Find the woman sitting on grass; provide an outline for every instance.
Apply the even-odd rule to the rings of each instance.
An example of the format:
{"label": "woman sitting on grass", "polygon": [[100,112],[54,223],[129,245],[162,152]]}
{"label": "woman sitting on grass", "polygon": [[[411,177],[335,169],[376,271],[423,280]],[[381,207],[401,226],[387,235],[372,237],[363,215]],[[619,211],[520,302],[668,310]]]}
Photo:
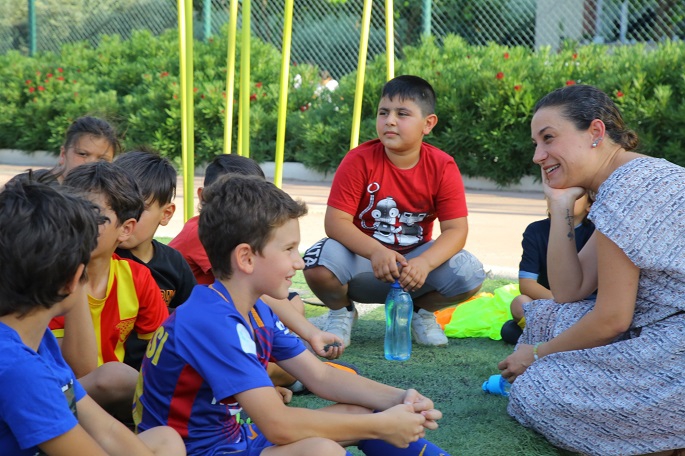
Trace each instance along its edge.
{"label": "woman sitting on grass", "polygon": [[[512,383],[508,412],[525,426],[533,428],[559,447],[591,455],[679,454],[677,448],[685,448],[685,254],[685,169],[667,161],[635,153],[637,135],[626,127],[617,107],[605,93],[591,86],[577,85],[555,90],[536,103],[531,128],[535,149],[534,162],[540,165],[552,216],[547,266],[554,300],[540,300],[524,304],[526,327],[515,352],[498,364],[503,376]],[[586,191],[597,195],[589,215],[597,229],[581,252],[576,254],[573,225],[569,217],[576,199]],[[596,302],[581,300],[595,289],[599,289]]]}

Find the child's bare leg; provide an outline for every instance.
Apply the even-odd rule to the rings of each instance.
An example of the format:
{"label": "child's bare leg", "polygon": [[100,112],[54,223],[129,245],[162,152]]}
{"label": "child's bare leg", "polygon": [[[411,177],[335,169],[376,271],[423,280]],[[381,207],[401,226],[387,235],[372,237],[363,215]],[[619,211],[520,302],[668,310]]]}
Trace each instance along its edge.
{"label": "child's bare leg", "polygon": [[525,295],[519,295],[514,298],[511,303],[510,308],[512,316],[514,321],[518,322],[522,319],[524,315],[523,310],[523,304],[532,301],[532,299]]}
{"label": "child's bare leg", "polygon": [[314,294],[331,310],[338,310],[348,306],[352,303],[347,296],[348,288],[347,284],[341,284],[337,277],[329,270],[322,266],[319,266],[304,270],[304,275],[308,285]]}
{"label": "child's bare leg", "polygon": [[184,443],[181,437],[173,428],[165,426],[160,426],[148,430],[138,434],[138,438],[156,455],[183,456],[187,455]]}
{"label": "child's bare leg", "polygon": [[323,455],[338,456],[344,456],[348,453],[341,445],[331,440],[317,437],[304,439],[287,445],[269,447],[261,452],[261,456],[319,456]]}
{"label": "child's bare leg", "polygon": [[111,415],[124,422],[128,423],[132,421],[132,403],[138,377],[138,372],[126,364],[118,362],[108,362],[86,375],[80,378],[79,381],[90,397]]}

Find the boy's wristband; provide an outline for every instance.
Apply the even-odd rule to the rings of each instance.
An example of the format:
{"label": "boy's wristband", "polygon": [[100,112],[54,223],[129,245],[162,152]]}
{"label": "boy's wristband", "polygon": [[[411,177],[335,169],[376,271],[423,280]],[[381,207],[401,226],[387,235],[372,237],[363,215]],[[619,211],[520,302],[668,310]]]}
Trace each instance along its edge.
{"label": "boy's wristband", "polygon": [[538,342],[540,343],[536,343],[533,347],[533,353],[534,361],[538,361],[539,360],[538,349],[542,342]]}

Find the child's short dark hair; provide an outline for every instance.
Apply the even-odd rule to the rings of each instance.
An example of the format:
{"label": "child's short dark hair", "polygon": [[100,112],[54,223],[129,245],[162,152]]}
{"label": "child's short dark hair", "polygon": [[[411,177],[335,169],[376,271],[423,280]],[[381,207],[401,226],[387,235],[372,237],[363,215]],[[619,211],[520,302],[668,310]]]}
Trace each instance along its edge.
{"label": "child's short dark hair", "polygon": [[230,173],[258,176],[265,179],[264,172],[256,161],[250,158],[234,154],[223,154],[215,157],[206,168],[203,186],[207,187],[217,180],[221,176]]}
{"label": "child's short dark hair", "polygon": [[66,177],[62,184],[88,193],[97,193],[102,195],[109,206],[115,213],[118,219],[118,225],[131,218],[138,220],[144,209],[144,202],[138,186],[129,171],[111,163],[99,161],[82,165],[74,168]]}
{"label": "child's short dark hair", "polygon": [[119,156],[114,162],[114,164],[129,171],[138,184],[145,202],[157,202],[160,206],[171,202],[175,196],[177,177],[177,172],[171,163],[167,158],[160,156],[158,152],[147,148],[140,148],[139,150],[129,151]]}
{"label": "child's short dark hair", "polygon": [[17,174],[10,179],[7,184],[17,181],[40,183],[55,187],[59,187],[60,185],[56,175],[53,173],[52,169],[40,169],[36,170],[28,169],[25,172]]}
{"label": "child's short dark hair", "polygon": [[63,147],[67,149],[72,146],[84,135],[91,135],[96,137],[105,139],[113,147],[113,155],[116,156],[121,150],[121,145],[115,129],[106,120],[91,116],[83,116],[74,120],[67,130]]}
{"label": "child's short dark hair", "polygon": [[9,182],[0,194],[0,279],[0,316],[18,313],[21,317],[39,306],[48,309],[65,298],[63,289],[73,278],[79,266],[88,264],[92,250],[97,244],[99,218],[97,205],[64,189],[32,181],[29,176]]}
{"label": "child's short dark hair", "polygon": [[420,107],[424,117],[435,113],[436,98],[434,90],[430,84],[425,80],[417,76],[409,75],[403,75],[396,77],[385,84],[383,88],[381,98],[386,97],[391,100],[397,96],[401,100],[410,100],[416,103]]}
{"label": "child's short dark hair", "polygon": [[308,213],[305,203],[293,200],[288,194],[271,183],[259,177],[229,174],[219,178],[216,182],[205,189],[203,206],[200,212],[198,234],[210,261],[214,275],[220,279],[228,279],[231,275],[231,252],[241,243],[248,243],[255,253],[260,253],[270,238],[274,230],[292,219],[298,218]]}

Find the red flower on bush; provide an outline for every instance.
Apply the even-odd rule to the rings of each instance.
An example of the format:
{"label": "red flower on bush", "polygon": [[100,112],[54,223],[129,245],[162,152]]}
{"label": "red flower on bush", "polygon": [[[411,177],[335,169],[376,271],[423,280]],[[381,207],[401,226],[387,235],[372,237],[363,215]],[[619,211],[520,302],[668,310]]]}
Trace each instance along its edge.
{"label": "red flower on bush", "polygon": [[522,89],[522,85],[515,85],[514,88],[515,91],[520,91]]}
{"label": "red flower on bush", "polygon": [[66,79],[62,76],[58,76],[56,79],[60,81],[64,81]]}
{"label": "red flower on bush", "polygon": [[495,79],[502,80],[504,77],[504,73],[502,72],[498,72],[495,77],[497,78]]}
{"label": "red flower on bush", "polygon": [[169,73],[167,71],[163,71],[165,72],[160,73],[160,78],[163,78],[169,76]]}
{"label": "red flower on bush", "polygon": [[35,90],[35,88],[33,87],[29,87],[29,93],[33,93]]}
{"label": "red flower on bush", "polygon": [[503,56],[505,60],[506,59],[509,59],[510,55],[508,52],[505,52]]}
{"label": "red flower on bush", "polygon": [[263,86],[262,82],[258,82],[255,84],[256,88],[261,88]]}
{"label": "red flower on bush", "polygon": [[303,105],[298,109],[303,112],[309,109],[309,105],[307,104],[308,105]]}
{"label": "red flower on bush", "polygon": [[222,91],[222,96],[225,100],[226,96],[226,92],[224,91]]}
{"label": "red flower on bush", "polygon": [[36,71],[36,75],[39,76],[41,75],[41,72],[40,71]]}
{"label": "red flower on bush", "polygon": [[574,85],[577,83],[573,80],[567,80],[566,82],[566,86],[569,86]]}
{"label": "red flower on bush", "polygon": [[573,53],[572,55],[572,59],[575,60],[577,59],[578,55],[577,53]]}
{"label": "red flower on bush", "polygon": [[193,88],[194,93],[197,93],[199,89],[196,87]]}
{"label": "red flower on bush", "polygon": [[44,91],[45,89],[45,87],[43,86],[38,86],[38,90],[40,91]]}
{"label": "red flower on bush", "polygon": [[24,82],[28,85],[29,85],[33,82],[31,80],[27,80]]}
{"label": "red flower on bush", "polygon": [[254,93],[250,95],[250,101],[256,101],[257,99],[257,95]]}
{"label": "red flower on bush", "polygon": [[178,95],[176,94],[174,94],[173,97],[174,99],[178,99]]}
{"label": "red flower on bush", "polygon": [[54,76],[53,75],[52,73],[51,73],[47,73],[46,78],[48,79]]}
{"label": "red flower on bush", "polygon": [[62,73],[63,71],[63,70],[60,66],[58,69],[57,67],[57,72]]}
{"label": "red flower on bush", "polygon": [[619,99],[620,98],[624,96],[624,93],[619,90],[616,91],[616,95]]}

